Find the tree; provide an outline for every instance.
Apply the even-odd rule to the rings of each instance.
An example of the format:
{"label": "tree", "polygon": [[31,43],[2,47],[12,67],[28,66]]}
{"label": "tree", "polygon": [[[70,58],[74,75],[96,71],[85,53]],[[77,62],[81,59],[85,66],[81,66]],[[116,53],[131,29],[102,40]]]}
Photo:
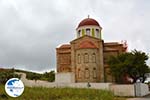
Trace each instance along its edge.
{"label": "tree", "polygon": [[55,81],[55,71],[51,71],[50,72],[49,71],[50,77],[48,81],[52,82]]}
{"label": "tree", "polygon": [[148,55],[147,55],[143,52],[135,50],[131,51],[133,52],[124,53],[117,56],[111,56],[109,60],[108,59],[108,63],[110,66],[110,70],[113,76],[115,77],[116,83],[124,83],[123,80],[124,82],[123,78],[126,76],[128,76],[132,78],[134,83],[135,82],[137,82],[135,81],[141,77],[142,77],[143,81],[141,82],[144,82],[145,78],[144,76],[146,72],[147,73],[150,72],[149,68],[146,63],[146,60],[148,60]]}
{"label": "tree", "polygon": [[132,71],[128,74],[134,79],[134,83],[138,78],[142,77],[143,78],[142,82],[144,82],[146,78],[145,76],[145,72],[146,73],[150,72],[149,68],[146,63],[146,60],[148,60],[148,55],[145,54],[147,53],[135,50],[133,51],[132,52],[132,53],[134,57],[133,62],[133,68],[134,66],[133,70],[130,70]]}
{"label": "tree", "polygon": [[41,80],[40,79],[42,75],[42,74],[35,73],[31,72],[28,72],[26,78],[31,80],[35,80],[36,83],[37,80]]}
{"label": "tree", "polygon": [[53,71],[47,72],[46,71],[43,75],[43,78],[48,81],[51,82],[53,82],[55,79],[55,71],[51,70]]}

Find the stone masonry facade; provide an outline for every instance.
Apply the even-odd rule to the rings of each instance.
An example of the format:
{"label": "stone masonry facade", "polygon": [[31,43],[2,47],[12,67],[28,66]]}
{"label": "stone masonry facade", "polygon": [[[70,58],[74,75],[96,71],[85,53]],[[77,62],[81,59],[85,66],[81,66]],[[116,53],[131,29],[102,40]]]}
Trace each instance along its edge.
{"label": "stone masonry facade", "polygon": [[[115,56],[121,53],[127,52],[126,51],[127,48],[125,44],[116,42],[110,42],[104,43],[104,41],[105,40],[101,39],[101,32],[99,32],[100,29],[101,31],[101,26],[99,29],[97,23],[96,23],[89,22],[94,20],[92,19],[93,20],[86,19],[86,21],[84,20],[79,24],[79,28],[77,29],[78,33],[78,38],[77,38],[70,42],[70,44],[64,44],[57,48],[56,47],[57,63],[57,72],[60,73],[73,72],[75,75],[75,82],[113,82],[114,80],[111,74],[110,73],[110,69],[108,64],[107,63],[108,60],[111,55]],[[97,28],[95,30],[96,33],[98,29],[98,31],[99,35],[93,35],[94,31],[93,32],[93,27],[94,27]],[[84,30],[87,30],[84,34],[83,28],[88,28]],[[81,29],[82,30],[82,37],[81,34],[79,33]],[[91,29],[87,27],[92,27],[90,33],[88,30],[90,30]],[[93,23],[92,24],[93,26],[91,26],[91,23]],[[96,27],[95,26],[95,24],[96,24]],[[91,31],[91,36],[90,34]]]}

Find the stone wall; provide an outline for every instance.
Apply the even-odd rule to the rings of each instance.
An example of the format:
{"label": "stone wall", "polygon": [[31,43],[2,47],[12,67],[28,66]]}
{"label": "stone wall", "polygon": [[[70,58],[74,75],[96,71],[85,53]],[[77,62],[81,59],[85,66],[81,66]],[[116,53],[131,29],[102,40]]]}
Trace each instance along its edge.
{"label": "stone wall", "polygon": [[[103,54],[103,41],[99,39],[89,36],[85,35],[84,37],[81,37],[70,42],[71,44],[71,64],[72,70],[75,74],[75,76],[76,82],[104,82],[104,77]],[[95,56],[95,59],[90,59],[93,57],[91,56]],[[93,77],[92,75],[94,75],[94,79]],[[95,72],[92,71],[94,70]],[[95,63],[94,61],[95,60]],[[89,74],[86,74],[87,73]]]}
{"label": "stone wall", "polygon": [[56,60],[57,64],[57,72],[71,72],[71,48],[67,46],[71,46],[69,45],[62,45],[61,47],[57,48],[56,49],[56,56],[57,62]]}
{"label": "stone wall", "polygon": [[97,49],[80,49],[76,51],[76,81],[79,82],[99,82],[101,80],[100,77],[101,70],[99,66],[100,66],[99,62],[99,58],[98,54],[99,54]]}

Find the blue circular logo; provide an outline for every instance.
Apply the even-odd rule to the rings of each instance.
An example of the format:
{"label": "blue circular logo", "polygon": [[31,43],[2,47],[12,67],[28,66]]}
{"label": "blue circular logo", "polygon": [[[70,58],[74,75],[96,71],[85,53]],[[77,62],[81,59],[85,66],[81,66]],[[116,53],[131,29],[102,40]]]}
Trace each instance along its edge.
{"label": "blue circular logo", "polygon": [[16,78],[12,78],[8,80],[5,85],[5,90],[8,95],[12,97],[17,97],[21,95],[23,93],[24,89],[24,85],[22,81],[20,79]]}

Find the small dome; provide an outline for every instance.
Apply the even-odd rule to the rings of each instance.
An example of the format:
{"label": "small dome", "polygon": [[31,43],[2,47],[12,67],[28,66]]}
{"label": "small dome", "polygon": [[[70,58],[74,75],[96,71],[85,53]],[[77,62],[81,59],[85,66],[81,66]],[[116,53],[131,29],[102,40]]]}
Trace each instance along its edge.
{"label": "small dome", "polygon": [[82,20],[79,24],[77,28],[81,27],[82,26],[92,25],[100,27],[99,23],[94,19],[90,18],[85,18],[87,19]]}

